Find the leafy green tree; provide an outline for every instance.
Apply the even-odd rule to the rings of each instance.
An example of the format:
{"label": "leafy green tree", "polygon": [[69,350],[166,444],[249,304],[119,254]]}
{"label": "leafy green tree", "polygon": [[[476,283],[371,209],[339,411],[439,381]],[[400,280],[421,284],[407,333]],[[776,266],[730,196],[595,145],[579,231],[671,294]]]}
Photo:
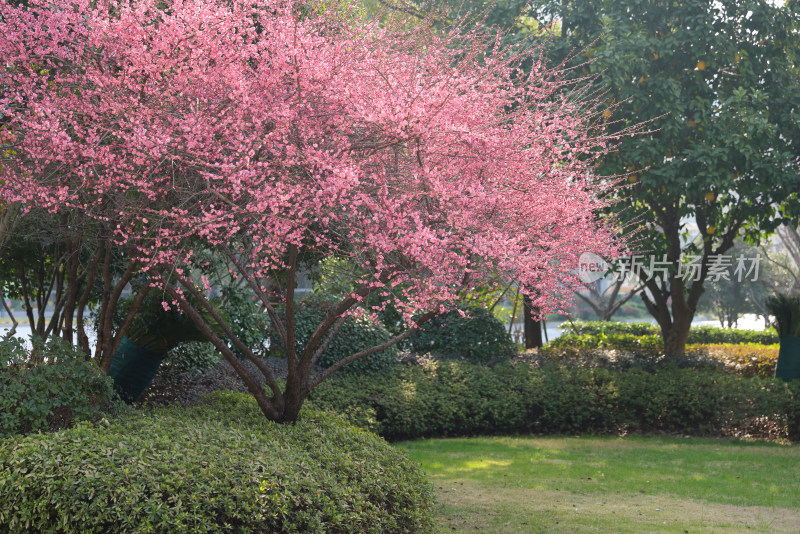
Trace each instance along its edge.
{"label": "leafy green tree", "polygon": [[[603,159],[599,170],[605,175],[624,174],[629,182],[617,207],[630,227],[638,231],[637,249],[646,255],[645,268],[651,255],[669,269],[643,269],[639,272],[646,289],[641,298],[661,328],[667,354],[683,355],[690,327],[714,259],[727,253],[739,237],[756,243],[795,213],[799,187],[800,87],[796,66],[798,18],[800,14],[796,0],[780,6],[757,0],[691,0],[683,2],[634,0],[625,2],[539,2],[531,13],[541,21],[558,14],[562,19],[561,32],[552,53],[561,58],[573,50],[585,64],[576,66],[576,75],[597,75],[598,90],[605,91],[609,109],[602,113],[611,129],[649,120],[650,133],[622,140],[620,150]],[[688,255],[701,258],[696,280],[681,263]]]}

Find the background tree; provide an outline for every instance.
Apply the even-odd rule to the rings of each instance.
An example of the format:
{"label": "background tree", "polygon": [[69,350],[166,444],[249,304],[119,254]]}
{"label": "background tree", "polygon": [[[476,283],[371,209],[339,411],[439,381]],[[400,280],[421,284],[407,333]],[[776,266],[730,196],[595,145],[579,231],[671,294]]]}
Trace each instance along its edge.
{"label": "background tree", "polygon": [[[777,210],[783,203],[796,201],[794,193],[800,188],[797,115],[800,93],[794,61],[797,46],[798,10],[796,1],[781,5],[749,0],[666,2],[649,0],[624,2],[540,2],[533,13],[542,20],[557,12],[563,19],[558,51],[583,50],[582,57],[593,62],[581,68],[583,73],[597,72],[610,104],[619,106],[608,117],[609,129],[648,120],[652,133],[624,140],[618,150],[603,159],[599,173],[629,173],[630,186],[621,195],[622,214],[640,229],[638,250],[670,265],[669,270],[640,270],[647,291],[642,294],[643,301],[661,328],[667,354],[683,355],[687,337],[713,258],[729,251],[738,237],[757,241],[787,219],[789,212]],[[678,266],[682,255],[700,255],[702,264],[697,280],[684,280]],[[691,235],[694,224],[697,241]]]}
{"label": "background tree", "polygon": [[615,280],[606,279],[587,284],[586,290],[576,292],[576,296],[587,303],[601,321],[610,321],[613,316],[632,298],[640,293],[643,286],[640,285],[632,289],[627,290],[620,293],[627,282],[623,279]]}

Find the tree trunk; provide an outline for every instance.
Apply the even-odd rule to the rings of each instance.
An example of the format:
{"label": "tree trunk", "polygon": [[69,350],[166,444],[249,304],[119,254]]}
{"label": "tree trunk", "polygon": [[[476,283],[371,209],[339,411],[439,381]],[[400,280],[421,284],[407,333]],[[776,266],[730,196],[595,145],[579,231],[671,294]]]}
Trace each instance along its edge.
{"label": "tree trunk", "polygon": [[538,312],[538,310],[532,306],[530,299],[527,296],[523,297],[524,305],[524,329],[525,347],[526,349],[542,347],[543,343],[542,338],[542,331],[541,322],[532,318],[532,313]]}
{"label": "tree trunk", "polygon": [[664,354],[668,356],[679,357],[685,356],[687,343],[691,326],[691,317],[687,322],[686,317],[681,317],[672,322],[668,325],[660,325],[664,344]]}

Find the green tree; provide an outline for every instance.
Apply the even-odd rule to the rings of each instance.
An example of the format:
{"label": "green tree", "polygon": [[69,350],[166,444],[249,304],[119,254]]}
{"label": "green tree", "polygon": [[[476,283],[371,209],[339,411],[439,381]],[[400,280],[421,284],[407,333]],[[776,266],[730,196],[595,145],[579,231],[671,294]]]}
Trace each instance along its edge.
{"label": "green tree", "polygon": [[[667,354],[681,355],[714,258],[727,253],[739,237],[755,243],[789,219],[799,186],[800,86],[794,60],[797,52],[798,4],[795,0],[782,6],[755,0],[692,0],[683,2],[634,0],[626,2],[540,2],[532,11],[541,21],[556,14],[563,18],[561,34],[551,52],[558,58],[578,49],[576,60],[590,62],[576,67],[576,75],[597,75],[598,89],[606,92],[609,109],[602,115],[612,129],[649,120],[650,133],[622,140],[619,151],[604,159],[598,170],[605,175],[626,174],[629,186],[620,192],[619,213],[638,234],[637,249],[671,267],[660,271],[645,268],[639,271],[646,289],[641,298],[661,328]],[[687,269],[679,263],[689,255],[701,259],[698,278],[684,276]]]}

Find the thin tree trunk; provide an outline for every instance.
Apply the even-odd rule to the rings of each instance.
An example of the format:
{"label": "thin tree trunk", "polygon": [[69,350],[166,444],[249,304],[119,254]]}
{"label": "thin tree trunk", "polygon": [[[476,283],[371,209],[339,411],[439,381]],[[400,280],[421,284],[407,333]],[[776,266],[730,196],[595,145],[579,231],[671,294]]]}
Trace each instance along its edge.
{"label": "thin tree trunk", "polygon": [[541,322],[533,318],[533,313],[540,311],[533,306],[528,296],[523,296],[524,308],[524,326],[525,348],[527,349],[543,347]]}

